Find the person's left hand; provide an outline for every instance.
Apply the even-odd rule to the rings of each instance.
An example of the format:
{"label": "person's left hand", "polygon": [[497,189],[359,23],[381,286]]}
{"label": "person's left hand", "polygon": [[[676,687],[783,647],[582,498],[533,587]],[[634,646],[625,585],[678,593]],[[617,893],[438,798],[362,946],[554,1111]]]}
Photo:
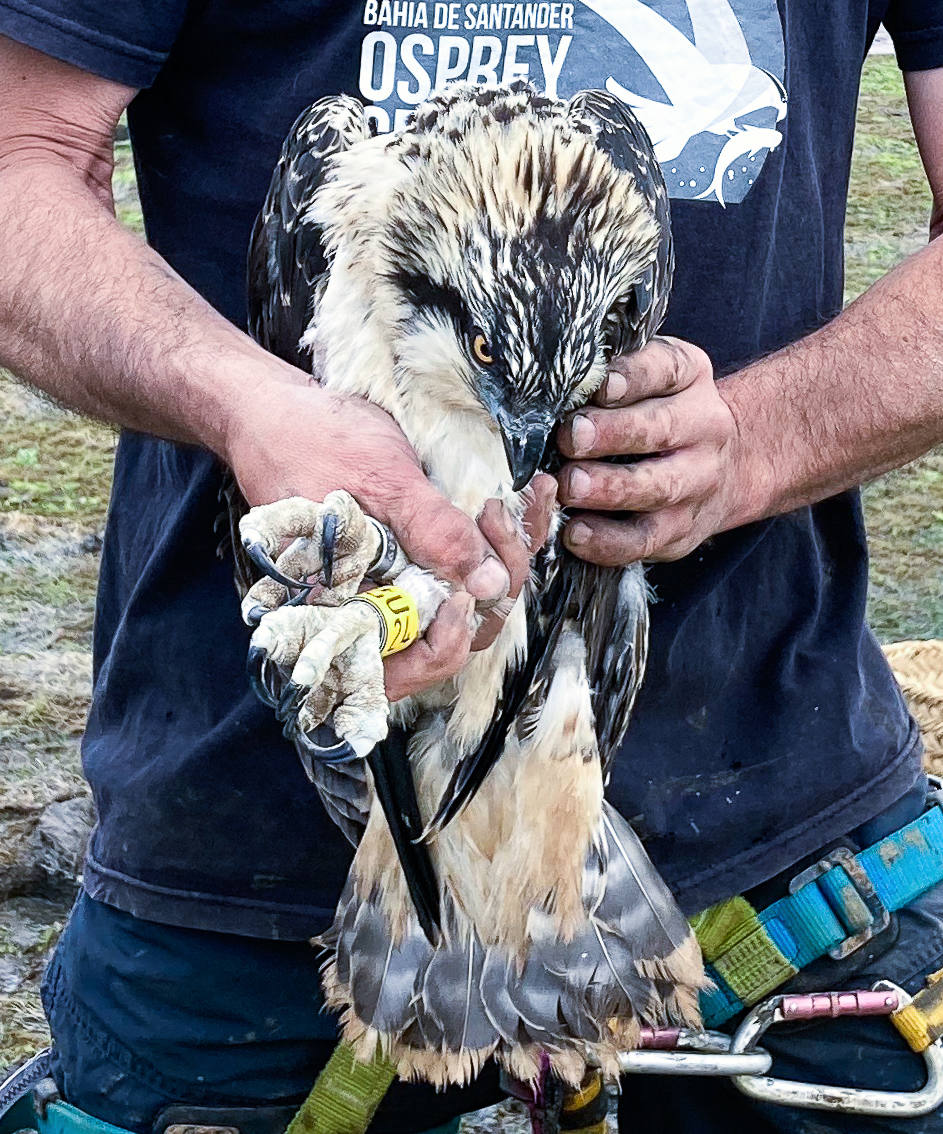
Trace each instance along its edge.
{"label": "person's left hand", "polygon": [[[613,567],[641,560],[674,560],[688,554],[709,537],[737,522],[733,519],[738,440],[736,420],[715,386],[711,362],[703,351],[689,343],[666,337],[653,340],[641,351],[612,360],[609,377],[595,397],[596,405],[579,409],[560,429],[557,443],[562,454],[572,459],[558,473],[560,503],[571,511],[564,533],[565,544],[578,558]],[[643,458],[628,464],[605,463],[593,458],[630,454]],[[613,518],[611,512],[633,514]]]}
{"label": "person's left hand", "polygon": [[522,525],[518,525],[498,499],[489,500],[478,522],[482,533],[511,576],[508,596],[489,606],[480,627],[475,616],[475,603],[465,591],[456,592],[443,604],[425,635],[406,650],[388,657],[384,661],[387,696],[391,702],[446,679],[455,672],[456,664],[463,666],[470,652],[484,650],[496,639],[530,573],[532,558],[546,542],[556,501],[557,483],[551,475],[538,474],[528,487]]}

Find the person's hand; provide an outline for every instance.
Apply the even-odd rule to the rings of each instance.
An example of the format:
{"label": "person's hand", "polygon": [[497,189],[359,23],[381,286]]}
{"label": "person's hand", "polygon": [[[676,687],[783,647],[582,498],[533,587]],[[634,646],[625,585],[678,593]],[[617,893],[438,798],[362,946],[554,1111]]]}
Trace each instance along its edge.
{"label": "person's hand", "polygon": [[387,698],[395,701],[448,678],[463,666],[470,652],[484,649],[495,640],[529,576],[532,556],[546,543],[558,485],[552,476],[541,474],[533,479],[528,489],[529,501],[523,517],[526,545],[519,536],[519,529],[508,510],[498,500],[489,500],[479,520],[479,528],[509,570],[511,582],[508,594],[495,603],[486,606],[486,616],[471,641],[476,623],[475,603],[465,591],[453,595],[441,608],[425,635],[408,649],[385,660]]}
{"label": "person's hand", "polygon": [[[393,419],[380,408],[360,399],[340,397],[316,386],[286,382],[270,388],[267,398],[249,398],[235,410],[228,430],[225,456],[250,506],[294,496],[320,500],[337,487],[348,490],[367,513],[392,528],[408,558],[456,586],[456,593],[444,604],[421,642],[387,660],[387,682],[391,700],[438,683],[459,671],[472,648],[476,605],[491,612],[473,645],[479,649],[494,638],[527,576],[532,552],[508,525],[497,502],[488,503],[479,527],[432,486],[423,473],[415,453]],[[534,501],[523,520],[534,551],[545,542],[555,485],[550,477],[535,478]]]}
{"label": "person's hand", "polygon": [[[558,444],[563,455],[572,459],[559,471],[559,502],[571,511],[563,536],[567,548],[580,558],[603,565],[618,566],[641,560],[674,560],[688,554],[706,539],[731,525],[739,435],[734,417],[717,390],[709,357],[694,345],[668,337],[656,339],[639,352],[614,359],[607,380],[595,398],[596,405],[580,409],[560,428]],[[629,464],[615,464],[594,458],[629,454],[642,458]],[[614,517],[605,513],[632,513]]]}

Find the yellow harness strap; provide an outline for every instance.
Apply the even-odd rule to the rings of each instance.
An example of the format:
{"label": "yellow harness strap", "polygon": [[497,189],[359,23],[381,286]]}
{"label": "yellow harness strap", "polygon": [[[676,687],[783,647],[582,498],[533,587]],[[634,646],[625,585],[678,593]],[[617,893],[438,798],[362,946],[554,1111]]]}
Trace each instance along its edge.
{"label": "yellow harness strap", "polygon": [[922,1053],[932,1044],[943,1036],[943,969],[928,977],[926,987],[913,998],[912,1002],[895,1012],[891,1018],[900,1033],[914,1052]]}

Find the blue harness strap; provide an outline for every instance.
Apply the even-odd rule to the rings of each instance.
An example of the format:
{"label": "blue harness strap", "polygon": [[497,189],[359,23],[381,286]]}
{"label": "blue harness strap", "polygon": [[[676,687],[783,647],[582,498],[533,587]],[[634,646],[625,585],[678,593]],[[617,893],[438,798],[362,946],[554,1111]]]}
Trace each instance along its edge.
{"label": "blue harness strap", "polygon": [[721,902],[691,920],[705,957],[707,973],[715,986],[700,997],[706,1027],[715,1027],[755,1004],[815,960],[829,954],[838,959],[847,956],[889,925],[891,915],[943,880],[943,811],[938,800],[914,821],[857,854],[841,847],[793,879],[788,895],[759,912],[741,897]]}

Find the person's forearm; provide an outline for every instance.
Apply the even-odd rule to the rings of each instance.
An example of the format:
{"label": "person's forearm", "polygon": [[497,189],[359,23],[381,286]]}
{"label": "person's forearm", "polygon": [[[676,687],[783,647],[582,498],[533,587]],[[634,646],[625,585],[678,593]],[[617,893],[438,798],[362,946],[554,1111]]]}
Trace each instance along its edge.
{"label": "person's forearm", "polygon": [[719,390],[738,426],[739,499],[730,502],[733,509],[725,528],[796,508],[867,481],[918,456],[943,440],[943,241],[935,241],[879,281],[835,320],[814,334],[719,382]]}
{"label": "person's forearm", "polygon": [[176,440],[202,444],[225,458],[227,433],[234,408],[244,399],[261,396],[267,384],[305,380],[301,372],[268,354],[216,312],[140,239],[113,219],[91,179],[54,154],[9,155],[0,167],[0,364],[69,407],[107,422]]}

